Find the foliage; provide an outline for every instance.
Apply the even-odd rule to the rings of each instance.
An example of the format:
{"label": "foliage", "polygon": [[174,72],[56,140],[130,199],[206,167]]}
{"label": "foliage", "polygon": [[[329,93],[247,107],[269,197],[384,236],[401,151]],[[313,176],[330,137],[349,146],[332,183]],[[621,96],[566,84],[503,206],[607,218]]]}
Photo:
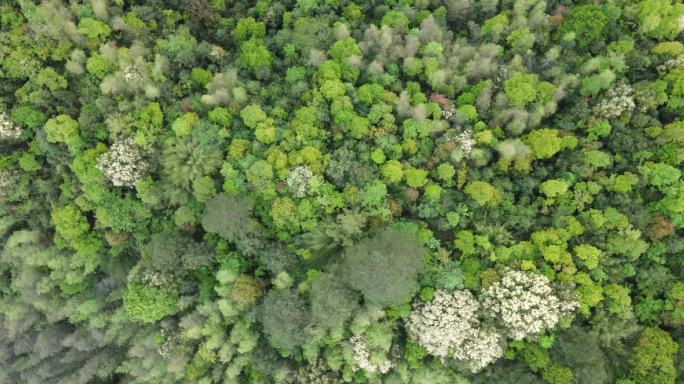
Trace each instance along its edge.
{"label": "foliage", "polygon": [[166,316],[172,315],[178,311],[177,302],[177,294],[170,293],[158,288],[146,285],[141,285],[129,283],[128,288],[123,298],[126,311],[131,321],[137,321],[153,323],[161,319]]}
{"label": "foliage", "polygon": [[656,327],[657,328],[647,328],[641,333],[638,346],[634,348],[634,354],[630,361],[632,365],[631,373],[633,378],[636,383],[675,383],[676,371],[673,365],[673,358],[677,353],[679,349],[679,345],[673,341],[668,333]]}
{"label": "foliage", "polygon": [[345,279],[351,287],[360,291],[368,302],[378,305],[393,304],[401,304],[410,298],[414,292],[417,275],[423,268],[423,258],[426,250],[413,234],[404,230],[397,230],[387,229],[372,238],[362,240],[357,244],[346,249],[344,259],[344,273]]}
{"label": "foliage", "polygon": [[498,190],[490,184],[486,182],[481,181],[477,181],[468,184],[465,188],[464,191],[470,195],[473,199],[483,206],[485,205],[496,206],[499,202],[501,200],[501,196]]}
{"label": "foliage", "polygon": [[254,206],[252,201],[244,197],[220,194],[206,201],[204,211],[202,217],[202,224],[205,230],[212,233],[216,233],[230,241],[234,242],[246,236],[252,232],[250,217]]}
{"label": "foliage", "polygon": [[575,33],[579,42],[580,47],[586,46],[597,40],[601,40],[605,38],[606,32],[606,26],[607,18],[604,12],[598,5],[592,4],[577,6],[572,8],[572,17],[565,21],[559,30],[559,34]]}
{"label": "foliage", "polygon": [[684,220],[684,55],[684,6],[679,0],[541,1],[316,0],[235,2],[222,0],[49,2],[5,2],[0,9],[0,302],[0,382],[15,383],[452,383],[459,384],[622,383],[669,383],[684,371],[678,346],[684,323],[684,286],[681,282]]}
{"label": "foliage", "polygon": [[290,290],[271,290],[265,297],[262,304],[262,320],[265,333],[272,345],[284,352],[288,353],[293,353],[306,342],[306,327],[310,323],[305,311],[305,302],[296,291]]}

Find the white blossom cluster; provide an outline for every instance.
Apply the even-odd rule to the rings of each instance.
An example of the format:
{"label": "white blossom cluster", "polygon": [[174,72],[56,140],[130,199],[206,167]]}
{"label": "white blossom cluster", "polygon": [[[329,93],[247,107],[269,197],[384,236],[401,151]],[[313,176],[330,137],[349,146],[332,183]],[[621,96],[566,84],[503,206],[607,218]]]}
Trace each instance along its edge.
{"label": "white blossom cluster", "polygon": [[19,179],[19,174],[15,171],[6,167],[1,169],[0,170],[0,196],[5,196],[9,194],[11,190],[18,181]]}
{"label": "white blossom cluster", "polygon": [[324,360],[319,359],[314,363],[305,365],[301,367],[295,375],[295,382],[299,383],[316,384],[343,384],[345,383],[337,373],[330,370],[330,369]]}
{"label": "white blossom cluster", "polygon": [[443,111],[442,116],[444,120],[449,120],[456,115],[456,108],[453,104],[449,103],[449,106],[445,109]]}
{"label": "white blossom cluster", "polygon": [[504,351],[500,344],[501,336],[496,332],[483,329],[473,329],[468,333],[467,337],[461,345],[453,349],[453,357],[466,363],[473,373],[477,373],[489,364],[497,360],[503,356]]}
{"label": "white blossom cluster", "polygon": [[21,128],[12,122],[9,116],[5,112],[0,112],[0,139],[10,140],[18,138],[22,132]]}
{"label": "white blossom cluster", "polygon": [[476,314],[480,306],[469,290],[459,290],[451,292],[443,290],[436,290],[433,300],[416,305],[406,323],[406,329],[411,338],[415,340],[431,354],[439,357],[444,361],[449,354],[468,365],[472,372],[477,372],[503,355],[503,350],[500,345],[500,336],[495,332],[478,328],[480,322]]}
{"label": "white blossom cluster", "polygon": [[142,284],[160,288],[165,290],[169,292],[173,291],[178,285],[178,279],[175,275],[171,274],[165,274],[147,269],[146,268],[143,272],[141,279]]}
{"label": "white blossom cluster", "polygon": [[225,50],[219,46],[213,45],[211,48],[210,52],[208,54],[208,58],[213,61],[216,62],[220,61],[225,55]]}
{"label": "white blossom cluster", "polygon": [[498,320],[506,329],[509,336],[517,340],[521,340],[527,336],[539,333],[544,328],[552,328],[557,324],[560,318],[569,314],[580,305],[574,301],[562,301],[554,294],[547,277],[530,272],[515,271],[507,268],[503,271],[503,276],[500,282],[496,282],[483,291],[481,299],[482,306],[488,315]]}
{"label": "white blossom cluster", "polygon": [[358,364],[352,367],[352,371],[356,372],[358,369],[362,369],[371,372],[377,371],[384,374],[388,372],[395,365],[389,360],[385,360],[381,365],[373,364],[370,360],[371,356],[366,344],[364,337],[359,335],[355,335],[350,338],[350,341],[353,347],[354,353],[354,358]]}
{"label": "white blossom cluster", "polygon": [[477,141],[473,137],[473,131],[469,130],[465,130],[459,134],[448,133],[444,135],[444,137],[448,143],[452,141],[458,143],[459,147],[463,152],[463,158],[470,158],[471,153],[473,149],[477,146]]}
{"label": "white blossom cluster", "polygon": [[132,187],[146,175],[150,165],[144,158],[148,152],[139,147],[135,142],[133,138],[129,137],[117,140],[111,147],[108,152],[104,153],[99,159],[96,166],[115,186],[125,186]]}
{"label": "white blossom cluster", "polygon": [[172,357],[173,353],[177,347],[179,341],[179,337],[177,333],[173,333],[162,328],[160,332],[160,336],[166,340],[162,343],[156,345],[157,351],[165,361],[169,361]]}
{"label": "white blossom cluster", "polygon": [[632,111],[635,107],[635,103],[632,96],[633,94],[633,88],[623,82],[619,82],[615,87],[607,91],[604,99],[596,107],[597,114],[603,118],[614,118],[619,116],[626,111]]}
{"label": "white blossom cluster", "polygon": [[289,173],[286,183],[289,188],[294,191],[294,196],[300,198],[304,197],[306,194],[306,190],[308,183],[314,176],[313,172],[311,172],[307,166],[301,166],[293,168]]}
{"label": "white blossom cluster", "polygon": [[678,25],[680,29],[680,30],[684,30],[684,15],[683,15],[678,18]]}
{"label": "white blossom cluster", "polygon": [[679,55],[674,59],[669,60],[663,64],[659,66],[658,65],[658,70],[661,76],[665,75],[667,72],[675,68],[684,68],[684,54],[680,54],[682,55]]}
{"label": "white blossom cluster", "polygon": [[408,334],[431,354],[435,356],[446,357],[451,349],[462,344],[478,322],[476,313],[479,308],[479,304],[468,290],[458,290],[450,293],[444,290],[436,290],[432,300],[416,305],[406,323],[406,327]]}
{"label": "white blossom cluster", "polygon": [[124,78],[127,83],[134,83],[139,84],[143,82],[145,78],[145,69],[138,65],[130,65],[123,69]]}

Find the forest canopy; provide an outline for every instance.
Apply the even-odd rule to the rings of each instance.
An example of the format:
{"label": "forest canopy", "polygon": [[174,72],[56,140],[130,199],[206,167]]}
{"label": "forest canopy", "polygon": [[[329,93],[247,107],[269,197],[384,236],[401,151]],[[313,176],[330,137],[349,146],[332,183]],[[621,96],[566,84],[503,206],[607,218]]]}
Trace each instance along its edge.
{"label": "forest canopy", "polygon": [[674,384],[684,382],[684,138],[684,4],[679,0],[18,0],[0,4],[0,384],[345,384]]}

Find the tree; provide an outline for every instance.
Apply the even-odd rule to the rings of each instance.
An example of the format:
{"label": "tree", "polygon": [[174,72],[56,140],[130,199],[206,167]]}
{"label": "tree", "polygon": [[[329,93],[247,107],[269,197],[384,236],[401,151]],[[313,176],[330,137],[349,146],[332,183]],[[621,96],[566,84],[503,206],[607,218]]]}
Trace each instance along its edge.
{"label": "tree", "polygon": [[511,106],[525,106],[526,104],[535,100],[537,96],[535,88],[536,78],[534,75],[524,75],[520,73],[516,73],[513,77],[505,81],[505,88],[506,96],[509,98]]}
{"label": "tree", "polygon": [[608,384],[610,381],[609,367],[596,338],[592,334],[590,330],[577,326],[573,326],[565,331],[558,337],[549,351],[553,361],[562,366],[570,368],[574,377],[574,382],[578,384]]}
{"label": "tree", "polygon": [[401,304],[409,299],[416,288],[417,275],[422,271],[423,265],[422,259],[427,250],[413,234],[404,230],[385,229],[375,236],[361,241],[357,244],[346,249],[343,262],[343,275],[352,288],[359,290],[367,301],[375,305],[382,305]]}
{"label": "tree", "polygon": [[670,334],[656,327],[645,329],[641,334],[639,340],[639,345],[634,348],[634,354],[630,360],[632,365],[631,374],[631,378],[638,384],[674,384],[676,376],[676,372],[673,360],[679,349],[679,345],[671,339]]}
{"label": "tree", "polygon": [[233,242],[250,234],[253,230],[253,223],[250,217],[254,207],[254,202],[248,198],[241,196],[219,194],[206,201],[202,217],[202,224],[206,231],[216,233],[230,241]]}
{"label": "tree", "polygon": [[47,140],[52,143],[61,142],[69,144],[79,140],[79,123],[67,115],[60,115],[53,119],[49,119],[45,125],[44,129],[47,134]]}
{"label": "tree", "polygon": [[557,197],[563,195],[568,189],[568,185],[566,181],[560,180],[548,180],[543,183],[539,186],[540,191],[549,198]]}
{"label": "tree", "polygon": [[406,180],[407,185],[414,188],[418,188],[422,186],[427,183],[427,171],[421,169],[415,168],[411,168],[404,170],[404,176]]}
{"label": "tree", "polygon": [[641,22],[639,26],[639,32],[655,39],[673,39],[681,30],[679,19],[684,13],[684,6],[678,3],[672,4],[671,2],[663,0],[642,0],[637,3],[638,16]]}
{"label": "tree", "polygon": [[255,303],[257,299],[263,296],[263,291],[257,279],[253,277],[243,274],[241,274],[235,281],[230,294],[230,299],[242,305],[250,305]]}
{"label": "tree", "polygon": [[164,273],[172,273],[180,271],[181,268],[190,269],[198,269],[211,263],[214,257],[214,251],[205,243],[197,243],[191,239],[188,235],[183,232],[178,232],[171,230],[166,230],[152,236],[146,248],[147,253],[146,266],[150,269]]}
{"label": "tree", "polygon": [[252,16],[247,18],[242,18],[238,21],[237,26],[233,29],[232,34],[235,35],[239,43],[243,43],[248,40],[252,38],[256,38],[258,39],[264,37],[266,34],[266,30],[264,22],[256,22]]}
{"label": "tree", "polygon": [[558,131],[546,128],[535,130],[529,133],[524,141],[530,148],[535,157],[542,159],[547,159],[551,157],[562,149],[562,139],[558,137]]}
{"label": "tree", "polygon": [[444,358],[453,350],[460,347],[479,322],[477,315],[480,305],[475,299],[469,290],[457,290],[450,293],[443,290],[436,290],[432,300],[425,302],[415,302],[410,316],[406,321],[406,328],[409,336],[432,355]]}
{"label": "tree", "polygon": [[296,352],[307,340],[306,328],[310,322],[308,316],[305,302],[295,290],[270,290],[263,300],[261,320],[264,328],[264,332],[272,346],[282,351],[281,353],[291,354]]}
{"label": "tree", "polygon": [[577,257],[584,261],[585,265],[587,269],[591,270],[598,267],[598,258],[601,253],[601,250],[588,244],[582,244],[575,247],[574,251]]}
{"label": "tree", "polygon": [[465,188],[464,191],[467,193],[482,206],[487,205],[492,206],[496,206],[500,202],[502,197],[497,189],[487,182],[481,181],[470,182]]}
{"label": "tree", "polygon": [[212,145],[200,145],[193,137],[181,137],[168,144],[162,154],[163,164],[162,172],[163,180],[168,186],[164,191],[167,198],[172,204],[184,205],[188,203],[191,197],[193,190],[193,183],[196,179],[213,174],[218,170],[222,163],[223,154],[219,147]]}
{"label": "tree", "polygon": [[271,208],[270,214],[276,226],[281,229],[286,230],[291,230],[295,231],[299,225],[299,218],[296,206],[292,200],[287,197],[282,197],[275,200]]}
{"label": "tree", "polygon": [[177,303],[178,298],[177,293],[170,293],[156,287],[129,283],[128,288],[123,297],[124,305],[131,321],[138,321],[142,322],[153,323],[167,316],[175,314],[178,310]]}
{"label": "tree", "polygon": [[548,278],[542,275],[537,275],[531,272],[522,272],[506,269],[500,281],[493,284],[482,292],[481,301],[487,316],[495,320],[505,328],[508,335],[515,340],[521,340],[529,335],[537,334],[544,328],[552,328],[557,324],[561,317],[571,314],[578,306],[578,302],[562,300],[557,297],[550,286]]}
{"label": "tree", "polygon": [[337,332],[342,332],[345,322],[352,317],[353,313],[359,308],[359,303],[360,296],[355,292],[346,287],[343,281],[337,276],[331,273],[321,273],[313,281],[311,285],[311,310],[314,321]]}
{"label": "tree", "polygon": [[121,186],[132,187],[145,177],[150,167],[150,165],[145,158],[147,154],[146,151],[139,147],[131,136],[116,141],[109,150],[100,156],[95,167],[101,171],[112,183],[115,186]]}
{"label": "tree", "polygon": [[239,57],[238,62],[241,67],[255,69],[263,66],[267,67],[271,65],[274,56],[267,48],[261,39],[252,37],[251,39],[241,45],[241,53]]}
{"label": "tree", "polygon": [[568,33],[573,32],[577,35],[580,47],[586,46],[597,40],[601,40],[605,39],[606,30],[605,29],[607,18],[603,11],[598,5],[592,4],[588,5],[582,5],[571,8],[572,16],[568,20],[564,21],[563,25],[559,28],[557,36],[561,37]]}

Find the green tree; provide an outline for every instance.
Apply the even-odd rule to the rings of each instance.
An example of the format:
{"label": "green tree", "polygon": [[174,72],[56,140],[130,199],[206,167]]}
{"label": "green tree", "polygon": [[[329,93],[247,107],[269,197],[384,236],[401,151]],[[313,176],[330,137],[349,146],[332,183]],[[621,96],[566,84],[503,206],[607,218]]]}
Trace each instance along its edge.
{"label": "green tree", "polygon": [[107,56],[100,54],[96,52],[92,52],[86,63],[86,69],[91,73],[102,79],[108,74],[116,68],[116,63]]}
{"label": "green tree", "polygon": [[585,265],[587,269],[591,270],[598,267],[598,258],[601,253],[601,250],[595,247],[588,244],[582,244],[575,247],[574,251],[577,257],[584,261]]}
{"label": "green tree", "polygon": [[225,108],[221,107],[217,107],[210,111],[208,115],[209,120],[213,123],[219,124],[226,128],[231,128],[232,124],[233,118],[232,114]]}
{"label": "green tree", "polygon": [[242,109],[240,116],[245,124],[248,128],[256,129],[258,124],[259,123],[267,119],[267,115],[258,104],[252,104]]}
{"label": "green tree", "polygon": [[73,239],[77,239],[85,235],[90,230],[90,225],[85,217],[77,206],[73,204],[70,204],[66,206],[55,208],[52,212],[52,220],[54,223],[59,236],[68,241]]}
{"label": "green tree", "polygon": [[296,206],[292,200],[287,197],[282,197],[276,199],[271,208],[270,214],[276,226],[281,229],[286,230],[295,230],[299,225],[299,219]]}
{"label": "green tree", "polygon": [[383,164],[380,168],[382,174],[386,182],[393,183],[401,181],[404,177],[403,166],[401,163],[395,160],[390,160]]}
{"label": "green tree", "polygon": [[293,290],[270,290],[263,300],[262,307],[262,320],[264,332],[272,346],[287,354],[294,354],[307,340],[307,334],[306,329],[310,322],[306,304],[297,292]]}
{"label": "green tree", "polygon": [[254,225],[250,217],[254,207],[254,203],[251,199],[242,196],[219,194],[206,201],[202,217],[202,224],[206,231],[216,233],[232,242],[244,237],[251,233]]}
{"label": "green tree", "polygon": [[571,9],[572,15],[568,20],[564,21],[558,32],[559,38],[572,31],[576,34],[580,47],[586,46],[597,40],[605,40],[607,18],[604,12],[597,4],[575,6]]}
{"label": "green tree", "polygon": [[311,285],[311,311],[314,320],[324,326],[342,332],[344,324],[358,309],[360,296],[355,292],[349,289],[339,277],[330,273],[321,273],[313,281]]}
{"label": "green tree", "polygon": [[263,295],[263,291],[257,279],[251,276],[241,274],[236,280],[230,294],[230,299],[242,305],[249,305],[253,304]]}
{"label": "green tree", "polygon": [[427,171],[421,169],[415,168],[410,168],[404,171],[404,176],[406,179],[407,184],[411,187],[416,188],[420,187],[427,183],[428,179],[427,178]]}
{"label": "green tree", "polygon": [[641,334],[638,346],[634,348],[634,354],[630,360],[632,366],[631,373],[631,378],[638,384],[674,384],[676,377],[676,370],[674,366],[674,356],[678,353],[679,345],[673,341],[669,333],[656,327],[645,329]]}
{"label": "green tree", "polygon": [[496,206],[500,202],[502,198],[500,193],[495,187],[490,184],[486,182],[480,181],[474,181],[476,182],[471,182],[465,187],[464,191],[468,194],[482,206],[487,205],[492,206]]}
{"label": "green tree", "polygon": [[427,251],[414,234],[405,230],[386,229],[375,236],[361,241],[357,244],[346,249],[343,262],[345,279],[351,287],[360,291],[368,302],[377,305],[398,305],[404,303],[414,294],[417,287],[417,277],[423,267],[423,257]]}
{"label": "green tree", "polygon": [[562,139],[558,137],[558,131],[552,129],[544,128],[537,130],[533,130],[524,141],[529,146],[536,158],[543,159],[547,159],[551,157],[562,149]]}
{"label": "green tree", "polygon": [[506,95],[509,99],[511,106],[525,106],[526,104],[535,100],[537,96],[535,85],[537,81],[535,75],[524,75],[520,73],[516,73],[513,77],[505,81],[505,89]]}
{"label": "green tree", "polygon": [[47,140],[52,143],[61,142],[69,144],[79,140],[79,123],[67,115],[60,115],[55,118],[48,120],[44,128],[47,135]]}
{"label": "green tree", "polygon": [[684,6],[680,3],[673,3],[667,0],[643,0],[638,2],[637,7],[638,14],[640,21],[639,28],[639,32],[655,39],[674,39],[680,33],[681,29],[678,23],[679,19],[684,13]]}
{"label": "green tree", "polygon": [[170,293],[159,288],[147,285],[142,285],[129,283],[127,291],[123,295],[124,306],[131,321],[138,322],[154,323],[166,316],[175,314],[179,309],[177,305],[178,297],[178,293],[174,292]]}
{"label": "green tree", "polygon": [[199,68],[193,68],[191,75],[192,79],[201,86],[203,87],[210,83],[215,80],[214,79],[213,75],[210,71]]}
{"label": "green tree", "polygon": [[550,198],[558,197],[564,194],[568,189],[569,185],[563,180],[547,180],[541,184],[539,188],[540,192]]}
{"label": "green tree", "polygon": [[266,35],[266,30],[264,22],[257,22],[252,16],[247,18],[242,18],[238,21],[237,26],[233,29],[232,33],[237,39],[240,44],[244,43],[244,42],[253,38],[260,39]]}
{"label": "green tree", "polygon": [[100,21],[90,18],[84,18],[79,21],[78,28],[81,33],[85,34],[88,38],[92,39],[99,38],[103,40],[107,38],[111,33],[111,28],[106,24]]}
{"label": "green tree", "polygon": [[241,67],[255,69],[259,67],[265,66],[267,67],[271,65],[274,56],[267,48],[261,39],[256,38],[252,38],[241,45],[241,53],[238,60],[238,63]]}

